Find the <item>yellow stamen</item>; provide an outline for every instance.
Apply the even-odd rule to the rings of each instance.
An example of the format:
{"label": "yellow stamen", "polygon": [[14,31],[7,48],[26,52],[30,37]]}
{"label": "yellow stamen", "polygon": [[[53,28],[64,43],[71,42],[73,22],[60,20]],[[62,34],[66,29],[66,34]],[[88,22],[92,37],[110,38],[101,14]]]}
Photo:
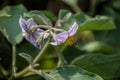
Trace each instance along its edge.
{"label": "yellow stamen", "polygon": [[68,37],[67,41],[70,46],[72,46],[74,43],[74,41],[72,37]]}

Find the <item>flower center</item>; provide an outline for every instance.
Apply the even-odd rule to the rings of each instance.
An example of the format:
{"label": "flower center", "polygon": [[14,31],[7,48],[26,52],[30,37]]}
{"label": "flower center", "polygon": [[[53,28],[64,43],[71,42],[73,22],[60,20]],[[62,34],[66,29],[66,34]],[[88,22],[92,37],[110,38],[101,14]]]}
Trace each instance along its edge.
{"label": "flower center", "polygon": [[72,37],[68,37],[67,41],[70,46],[72,46],[74,43],[74,41]]}

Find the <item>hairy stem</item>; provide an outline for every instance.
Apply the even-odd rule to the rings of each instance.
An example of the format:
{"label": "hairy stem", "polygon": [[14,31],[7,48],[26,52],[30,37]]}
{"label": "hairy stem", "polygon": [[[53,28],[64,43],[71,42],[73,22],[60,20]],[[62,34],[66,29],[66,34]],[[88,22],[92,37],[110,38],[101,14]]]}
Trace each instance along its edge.
{"label": "hairy stem", "polygon": [[[48,39],[48,40],[40,52],[35,58],[33,61],[33,65],[37,63],[40,59],[41,56],[44,52],[48,46],[49,44],[50,39]],[[29,72],[30,65],[24,69],[23,70],[19,72],[14,75],[15,78],[18,78],[22,76],[28,72]]]}
{"label": "hairy stem", "polygon": [[59,59],[58,63],[58,67],[63,66],[67,64],[67,62],[64,57],[62,53],[58,47],[54,47],[58,55],[58,59]]}
{"label": "hairy stem", "polygon": [[37,63],[40,59],[41,56],[44,52],[48,46],[49,44],[50,39],[49,39],[40,52],[33,61],[33,64]]}

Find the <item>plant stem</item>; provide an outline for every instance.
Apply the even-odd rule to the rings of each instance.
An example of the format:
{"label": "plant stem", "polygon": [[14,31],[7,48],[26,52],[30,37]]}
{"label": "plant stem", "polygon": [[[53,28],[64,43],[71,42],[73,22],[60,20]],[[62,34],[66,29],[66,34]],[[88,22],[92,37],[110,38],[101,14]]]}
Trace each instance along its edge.
{"label": "plant stem", "polygon": [[[26,74],[22,77],[26,77],[35,75],[35,73],[31,72],[30,72]],[[47,73],[49,73],[53,70],[42,70],[40,71]],[[39,71],[39,70],[38,69],[38,71]]]}
{"label": "plant stem", "polygon": [[96,8],[96,0],[91,0],[90,8],[89,13],[90,16],[93,16],[95,14]]}
{"label": "plant stem", "polygon": [[76,13],[78,12],[82,12],[82,11],[77,4],[75,5],[70,5]]}
{"label": "plant stem", "polygon": [[46,73],[41,71],[41,70],[30,69],[30,71],[38,75],[42,76],[47,80],[55,80],[51,75],[47,74]]}
{"label": "plant stem", "polygon": [[[41,56],[44,52],[48,46],[49,44],[50,39],[48,39],[48,40],[40,52],[33,61],[33,65],[37,63],[40,59]],[[26,73],[29,72],[30,65],[21,71],[15,74],[14,75],[15,78],[18,78],[22,76]]]}
{"label": "plant stem", "polygon": [[33,64],[37,63],[40,59],[41,56],[44,52],[48,46],[49,44],[50,39],[48,39],[47,43],[46,43],[40,52],[33,61]]}
{"label": "plant stem", "polygon": [[58,62],[58,67],[63,66],[67,64],[67,62],[64,57],[62,53],[58,47],[53,47],[56,49],[58,56],[59,61]]}
{"label": "plant stem", "polygon": [[12,45],[12,72],[10,77],[9,80],[13,80],[14,75],[16,72],[16,66],[15,68],[16,60],[16,45]]}
{"label": "plant stem", "polygon": [[2,73],[2,75],[6,77],[8,74],[8,73],[0,63],[0,73]]}
{"label": "plant stem", "polygon": [[12,74],[13,76],[16,72],[16,66],[15,68],[16,60],[16,46],[14,44],[12,47],[13,54],[12,55]]}

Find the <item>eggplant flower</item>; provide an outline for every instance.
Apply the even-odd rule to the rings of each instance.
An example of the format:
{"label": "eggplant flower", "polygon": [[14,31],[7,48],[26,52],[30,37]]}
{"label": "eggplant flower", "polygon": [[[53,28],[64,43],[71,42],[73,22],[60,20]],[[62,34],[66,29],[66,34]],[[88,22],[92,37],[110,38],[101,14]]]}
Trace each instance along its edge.
{"label": "eggplant flower", "polygon": [[78,27],[78,25],[75,21],[74,23],[70,28],[68,31],[65,31],[61,33],[55,35],[54,40],[54,41],[49,44],[56,46],[59,45],[63,43],[70,37],[76,34]]}
{"label": "eggplant flower", "polygon": [[36,42],[38,39],[38,38],[42,33],[43,31],[44,33],[44,30],[37,28],[36,27],[37,24],[36,24],[32,18],[31,18],[27,20],[24,20],[21,16],[19,20],[20,27],[21,27],[24,38],[31,43],[36,47],[41,48],[41,45],[36,43]]}

